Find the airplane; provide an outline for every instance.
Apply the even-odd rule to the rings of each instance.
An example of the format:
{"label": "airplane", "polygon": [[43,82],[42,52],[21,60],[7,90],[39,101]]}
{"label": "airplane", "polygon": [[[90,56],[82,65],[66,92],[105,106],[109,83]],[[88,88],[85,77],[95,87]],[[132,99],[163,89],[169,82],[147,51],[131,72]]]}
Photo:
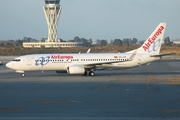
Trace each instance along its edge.
{"label": "airplane", "polygon": [[151,62],[159,60],[163,57],[162,56],[170,55],[173,53],[165,54],[160,54],[160,50],[166,26],[166,23],[160,23],[157,27],[148,38],[141,47],[131,51],[123,53],[93,53],[89,54],[85,53],[77,54],[79,53],[71,54],[38,54],[24,55],[16,58],[6,64],[6,68],[7,67],[14,70],[24,76],[26,71],[56,71],[56,72],[60,71],[65,71],[69,74],[77,74],[86,76],[88,71],[89,72],[89,76],[95,76],[95,70],[98,70],[98,68],[107,68],[105,67],[112,68],[128,68],[135,67],[143,65],[149,65]]}

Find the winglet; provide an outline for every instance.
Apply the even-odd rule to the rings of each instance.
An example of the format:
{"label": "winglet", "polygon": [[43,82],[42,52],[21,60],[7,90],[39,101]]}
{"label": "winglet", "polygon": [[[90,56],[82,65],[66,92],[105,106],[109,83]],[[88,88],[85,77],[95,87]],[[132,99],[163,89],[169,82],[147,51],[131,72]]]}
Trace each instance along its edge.
{"label": "winglet", "polygon": [[90,53],[91,49],[92,48],[89,48],[86,53],[88,53],[86,54]]}

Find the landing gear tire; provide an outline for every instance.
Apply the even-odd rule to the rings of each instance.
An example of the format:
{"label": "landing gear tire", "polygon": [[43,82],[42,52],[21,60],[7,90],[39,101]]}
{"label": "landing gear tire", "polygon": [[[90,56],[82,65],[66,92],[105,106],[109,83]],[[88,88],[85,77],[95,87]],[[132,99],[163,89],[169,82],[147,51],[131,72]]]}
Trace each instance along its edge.
{"label": "landing gear tire", "polygon": [[89,74],[89,76],[95,76],[95,73],[92,71],[90,71]]}
{"label": "landing gear tire", "polygon": [[23,73],[20,75],[23,77],[26,75]]}

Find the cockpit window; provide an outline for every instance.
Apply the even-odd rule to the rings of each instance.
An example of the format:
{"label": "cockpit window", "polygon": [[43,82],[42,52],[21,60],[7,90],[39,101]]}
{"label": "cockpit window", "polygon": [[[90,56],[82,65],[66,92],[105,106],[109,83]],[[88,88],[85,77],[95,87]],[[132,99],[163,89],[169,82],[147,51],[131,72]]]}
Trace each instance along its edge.
{"label": "cockpit window", "polygon": [[11,61],[15,61],[18,62],[22,60],[18,59],[14,59]]}

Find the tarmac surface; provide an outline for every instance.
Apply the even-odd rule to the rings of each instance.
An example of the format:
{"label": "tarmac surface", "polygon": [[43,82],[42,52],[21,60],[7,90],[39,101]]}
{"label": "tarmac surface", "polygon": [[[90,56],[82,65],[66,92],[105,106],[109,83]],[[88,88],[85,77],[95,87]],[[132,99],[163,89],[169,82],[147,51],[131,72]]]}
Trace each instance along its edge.
{"label": "tarmac surface", "polygon": [[180,60],[178,61],[163,61],[155,62],[147,66],[143,66],[124,70],[114,70],[96,71],[96,76],[67,75],[66,73],[62,73],[58,74],[53,71],[48,71],[43,73],[39,72],[26,72],[26,77],[21,77],[21,75],[9,69],[4,66],[0,66],[0,120],[25,120],[23,119],[34,120],[40,119],[45,120],[84,120],[132,120],[152,120],[166,119],[174,120],[180,119]]}

